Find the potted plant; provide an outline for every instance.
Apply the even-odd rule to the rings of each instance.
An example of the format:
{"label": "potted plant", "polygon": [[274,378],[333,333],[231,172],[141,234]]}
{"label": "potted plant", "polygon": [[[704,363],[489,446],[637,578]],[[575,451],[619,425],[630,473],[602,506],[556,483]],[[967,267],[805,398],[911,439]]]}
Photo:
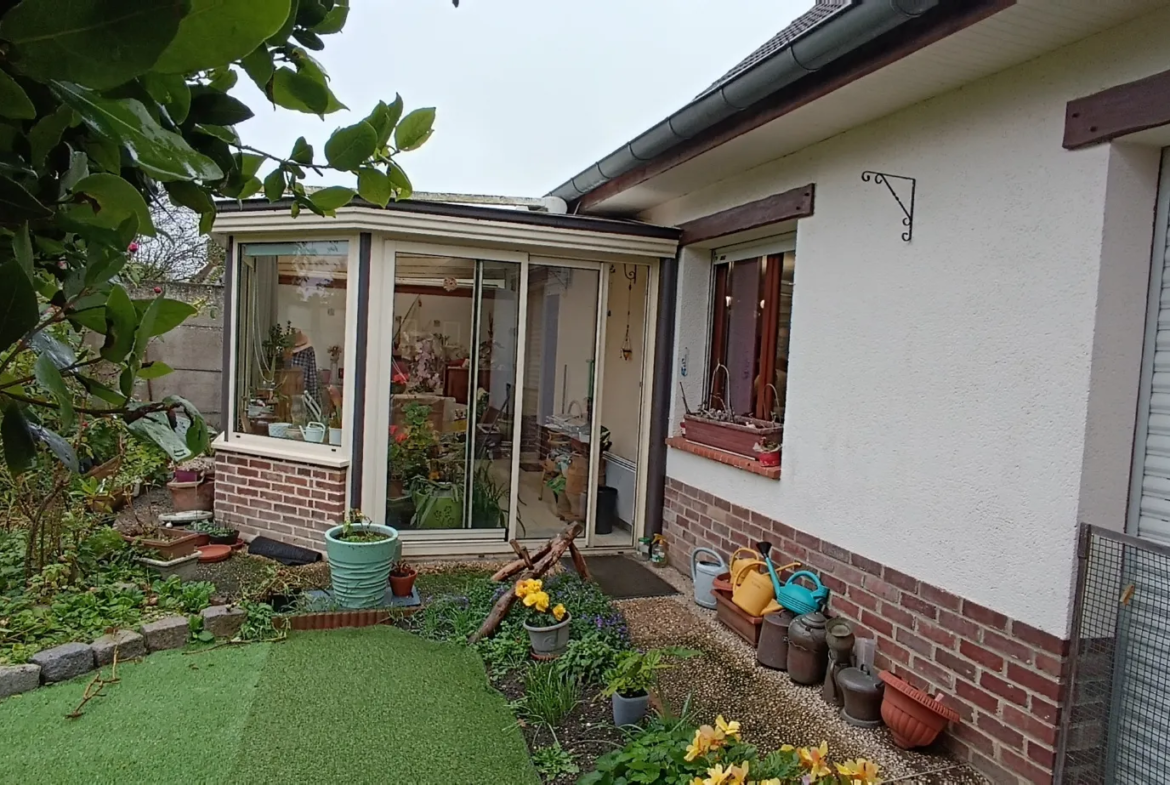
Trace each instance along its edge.
{"label": "potted plant", "polygon": [[507,486],[493,477],[491,473],[491,463],[485,460],[476,469],[473,475],[471,507],[471,527],[477,529],[505,528],[507,524],[507,515],[504,509],[504,505],[508,492]]}
{"label": "potted plant", "polygon": [[735,413],[724,404],[716,392],[715,381],[720,371],[727,375],[726,366],[718,365],[712,375],[711,396],[708,405],[693,411],[687,408],[682,426],[682,435],[689,441],[747,457],[754,457],[756,444],[765,439],[779,441],[783,427],[778,423]]}
{"label": "potted plant", "polygon": [[408,597],[412,595],[417,575],[417,570],[404,561],[399,560],[391,568],[389,579],[393,596],[398,597]]}
{"label": "potted plant", "polygon": [[175,478],[166,485],[171,494],[173,508],[176,512],[193,511],[211,511],[214,507],[214,462],[210,456],[202,455],[186,459],[176,464],[174,472]]}
{"label": "potted plant", "polygon": [[759,440],[752,449],[758,454],[758,460],[762,466],[767,466],[772,467],[780,465],[780,445],[778,440],[768,437],[764,437]]}
{"label": "potted plant", "polygon": [[659,673],[674,666],[665,659],[671,657],[680,659],[698,656],[698,651],[677,647],[667,647],[643,652],[629,651],[622,654],[616,664],[605,674],[606,686],[602,694],[612,697],[614,724],[619,727],[636,724],[645,716],[648,708],[650,691],[656,687]]}
{"label": "potted plant", "polygon": [[353,609],[373,608],[381,604],[387,583],[391,566],[400,556],[401,546],[397,532],[394,528],[373,523],[357,509],[350,509],[345,515],[341,524],[331,528],[325,534],[326,552],[330,565],[334,598],[341,607]]}
{"label": "potted plant", "polygon": [[551,596],[544,590],[542,581],[537,579],[519,581],[515,590],[516,596],[522,600],[525,609],[523,621],[523,625],[529,636],[532,651],[537,658],[550,659],[558,656],[566,650],[569,642],[571,630],[571,616],[562,604],[553,605]]}
{"label": "potted plant", "polygon": [[234,545],[239,539],[238,530],[228,527],[212,526],[204,529],[204,533],[207,533],[209,544],[228,545]]}

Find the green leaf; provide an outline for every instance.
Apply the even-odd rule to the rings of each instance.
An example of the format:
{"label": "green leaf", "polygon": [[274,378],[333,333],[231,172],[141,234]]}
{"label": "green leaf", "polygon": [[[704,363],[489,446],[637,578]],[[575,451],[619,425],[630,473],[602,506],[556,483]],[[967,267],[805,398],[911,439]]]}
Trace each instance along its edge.
{"label": "green leaf", "polygon": [[263,181],[263,188],[265,196],[270,202],[275,202],[283,197],[286,185],[286,181],[284,173],[282,169],[278,167],[268,174]]}
{"label": "green leaf", "polygon": [[153,412],[130,422],[129,427],[131,431],[153,442],[166,452],[173,459],[177,461],[184,460],[191,454],[185,443],[170,426],[165,414],[158,412]]}
{"label": "green leaf", "polygon": [[42,204],[20,184],[0,174],[0,226],[19,226],[30,220],[39,220],[51,217],[53,212]]}
{"label": "green leaf", "polygon": [[314,33],[307,30],[295,29],[292,34],[292,37],[308,49],[315,51],[320,51],[324,49],[325,45],[321,38]]}
{"label": "green leaf", "polygon": [[71,191],[78,182],[89,175],[88,158],[87,154],[82,151],[71,151],[69,168],[62,176],[58,183],[60,194],[62,198]]}
{"label": "green leaf", "polygon": [[202,630],[196,635],[197,641],[205,643],[213,642],[215,639],[215,635],[211,631],[207,630]]}
{"label": "green leaf", "polygon": [[13,241],[13,249],[14,257],[21,267],[31,282],[34,276],[33,261],[33,250],[28,226],[26,222],[14,232]]}
{"label": "green leaf", "polygon": [[36,362],[34,368],[34,374],[37,381],[42,387],[53,395],[59,406],[61,426],[66,431],[72,429],[76,419],[71,394],[59,370],[48,355],[41,355]]}
{"label": "green leaf", "polygon": [[3,441],[3,451],[6,465],[11,476],[17,477],[32,467],[35,461],[35,444],[22,411],[18,405],[10,401],[5,404],[3,420],[0,424],[0,437]]}
{"label": "green leaf", "polygon": [[155,298],[147,300],[134,300],[134,306],[140,317],[155,303],[158,303],[150,333],[150,337],[161,335],[171,331],[197,312],[196,308],[188,303],[178,300],[167,298]]}
{"label": "green leaf", "polygon": [[[84,285],[89,287],[106,283],[123,269],[128,260],[123,252],[114,248],[100,246],[96,249],[91,248],[84,276]],[[98,319],[101,323],[99,331],[104,332],[104,312]],[[105,296],[98,296],[95,302],[100,301],[100,306],[104,308]],[[89,298],[84,298],[77,304],[79,305]]]}
{"label": "green leaf", "polygon": [[41,331],[30,340],[29,344],[39,356],[48,358],[56,368],[61,369],[69,367],[76,362],[76,355],[72,348],[51,335],[46,331]]}
{"label": "green leaf", "polygon": [[300,164],[309,165],[313,164],[314,154],[314,150],[304,137],[299,137],[294,144],[290,159],[295,162]]}
{"label": "green leaf", "polygon": [[161,181],[182,180],[219,180],[224,174],[215,162],[192,149],[182,137],[159,126],[139,101],[132,99],[106,99],[80,86],[66,83],[53,83],[52,88],[59,98],[77,112],[85,123],[97,133],[120,141],[142,169],[151,176]]}
{"label": "green leaf", "polygon": [[315,192],[309,195],[309,200],[320,210],[327,214],[349,203],[355,194],[352,189],[340,186],[332,186]]}
{"label": "green leaf", "polygon": [[324,83],[286,67],[276,69],[271,85],[269,98],[277,105],[289,109],[324,116],[330,105],[330,91]]}
{"label": "green leaf", "polygon": [[182,75],[176,74],[163,74],[152,71],[142,77],[143,86],[154,100],[166,107],[172,121],[177,124],[182,124],[186,119],[189,113],[192,99],[191,90]]}
{"label": "green leaf", "polygon": [[403,105],[401,97],[396,95],[395,101],[389,106],[380,100],[366,120],[375,128],[377,134],[377,148],[381,149],[385,147],[402,113]]}
{"label": "green leaf", "polygon": [[52,149],[58,145],[65,129],[70,126],[73,120],[73,112],[68,106],[61,106],[54,112],[38,121],[29,132],[29,141],[32,165],[40,167]]}
{"label": "green leaf", "polygon": [[238,73],[232,68],[229,66],[215,69],[209,72],[210,80],[207,86],[222,93],[228,93],[238,82]]}
{"label": "green leaf", "polygon": [[298,0],[291,0],[289,13],[279,29],[268,39],[267,43],[276,46],[286,43],[292,31],[296,24],[296,19],[299,8],[299,4]]}
{"label": "green leaf", "polygon": [[226,65],[249,54],[282,27],[291,12],[290,0],[191,0],[191,10],[181,21],[177,34],[155,64],[155,70],[165,73],[185,73]]}
{"label": "green leaf", "polygon": [[248,106],[232,96],[203,87],[197,87],[192,93],[189,117],[196,123],[220,126],[231,126],[251,118],[255,115]]}
{"label": "green leaf", "polygon": [[112,173],[119,173],[121,169],[121,150],[118,141],[95,135],[89,135],[83,145],[85,151],[89,158],[103,170]]}
{"label": "green leaf", "polygon": [[434,108],[421,108],[413,111],[402,118],[395,129],[395,144],[398,149],[404,151],[412,150],[422,146],[432,134],[436,111]]}
{"label": "green leaf", "polygon": [[115,363],[121,363],[134,347],[136,330],[138,325],[138,314],[125,289],[119,285],[114,285],[105,306],[106,340],[100,351],[101,356],[108,361]]}
{"label": "green leaf", "polygon": [[347,20],[349,11],[349,0],[337,0],[334,6],[326,15],[322,21],[312,27],[312,31],[319,35],[329,35],[338,33],[342,30]]}
{"label": "green leaf", "polygon": [[173,372],[173,368],[164,362],[159,361],[155,361],[143,365],[139,372],[138,377],[142,379],[152,380],[169,374]]}
{"label": "green leaf", "polygon": [[165,189],[172,201],[178,204],[201,214],[214,211],[214,205],[211,198],[204,189],[189,181],[175,181],[164,184]]}
{"label": "green leaf", "polygon": [[135,339],[133,353],[136,363],[140,367],[146,353],[150,339],[155,334],[153,331],[158,312],[163,298],[159,296],[151,300],[144,312],[140,315],[137,329],[135,333]]}
{"label": "green leaf", "polygon": [[24,120],[36,118],[36,109],[24,90],[11,76],[0,69],[0,115],[11,119]]}
{"label": "green leaf", "polygon": [[148,207],[141,193],[128,181],[114,174],[101,173],[91,175],[79,181],[74,187],[74,192],[85,194],[97,201],[100,209],[97,213],[98,225],[116,229],[129,215],[137,217],[139,233],[154,237],[156,233]]}
{"label": "green leaf", "polygon": [[78,381],[84,386],[91,396],[117,407],[123,406],[127,400],[125,396],[102,383],[88,377],[77,375]]}
{"label": "green leaf", "polygon": [[185,440],[186,446],[193,456],[206,452],[210,440],[206,423],[203,418],[193,411],[194,407],[190,407],[186,412],[191,421],[186,433]]}
{"label": "green leaf", "polygon": [[367,201],[382,207],[386,206],[393,194],[393,187],[388,176],[382,172],[372,167],[362,167],[358,173],[358,194]]}
{"label": "green leaf", "polygon": [[151,69],[179,30],[186,3],[173,0],[89,0],[69,2],[58,0],[24,0],[5,14],[0,25],[0,36],[15,48],[13,60],[23,72],[41,80],[60,79],[103,89],[118,86]]}
{"label": "green leaf", "polygon": [[0,289],[0,352],[4,351],[21,339],[24,335],[36,326],[39,314],[37,296],[30,278],[24,273],[17,259],[10,259],[0,264],[0,281],[4,282]]}
{"label": "green leaf", "polygon": [[392,161],[388,164],[387,173],[392,184],[396,190],[396,199],[406,199],[410,198],[413,192],[412,184],[405,171],[396,163]]}
{"label": "green leaf", "polygon": [[208,125],[200,124],[195,126],[195,130],[202,134],[215,138],[228,144],[237,145],[241,142],[238,134],[234,129],[216,125]]}
{"label": "green leaf", "polygon": [[242,58],[240,62],[245,71],[252,80],[262,91],[266,91],[268,83],[272,78],[275,71],[275,67],[273,57],[266,44],[261,44],[250,53]]}
{"label": "green leaf", "polygon": [[55,432],[34,423],[29,423],[28,428],[35,441],[45,444],[57,459],[71,472],[79,473],[79,466],[77,456],[71,444],[63,437]]}
{"label": "green leaf", "polygon": [[326,144],[324,150],[328,163],[335,169],[349,171],[356,169],[374,154],[377,144],[377,131],[368,123],[363,121],[354,125],[342,128],[334,132]]}

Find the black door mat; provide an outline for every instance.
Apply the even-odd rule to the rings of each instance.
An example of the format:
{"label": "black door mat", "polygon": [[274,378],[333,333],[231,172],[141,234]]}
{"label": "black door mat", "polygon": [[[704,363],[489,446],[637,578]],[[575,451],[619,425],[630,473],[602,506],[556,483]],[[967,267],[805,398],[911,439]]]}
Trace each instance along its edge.
{"label": "black door mat", "polygon": [[[616,599],[625,599],[669,596],[678,594],[677,590],[656,574],[652,568],[637,560],[621,555],[593,556],[586,555],[585,560],[593,580],[606,595]],[[576,572],[571,559],[566,558],[562,562],[569,571]]]}

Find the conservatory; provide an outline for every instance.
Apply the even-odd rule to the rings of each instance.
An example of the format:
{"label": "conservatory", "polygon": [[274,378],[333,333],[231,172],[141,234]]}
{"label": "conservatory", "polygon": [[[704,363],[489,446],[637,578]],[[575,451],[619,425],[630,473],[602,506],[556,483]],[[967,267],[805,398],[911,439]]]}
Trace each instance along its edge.
{"label": "conservatory", "polygon": [[543,541],[572,521],[583,524],[585,548],[629,550],[646,529],[647,515],[661,515],[665,423],[653,418],[654,378],[670,379],[670,334],[657,327],[663,272],[672,277],[678,230],[642,224],[529,210],[420,201],[342,208],[334,218],[291,217],[288,203],[248,202],[223,207],[214,230],[229,252],[225,279],[224,428],[216,447],[216,516],[245,532],[319,550],[323,531],[352,506],[401,531],[407,554],[485,554],[507,550],[511,539]]}

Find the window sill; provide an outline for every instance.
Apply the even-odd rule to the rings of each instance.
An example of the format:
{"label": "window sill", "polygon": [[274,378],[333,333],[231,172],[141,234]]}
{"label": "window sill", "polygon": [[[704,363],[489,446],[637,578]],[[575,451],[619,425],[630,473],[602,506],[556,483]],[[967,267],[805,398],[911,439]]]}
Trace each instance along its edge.
{"label": "window sill", "polygon": [[217,451],[280,459],[330,468],[347,468],[351,463],[349,454],[342,451],[342,447],[331,447],[293,442],[289,444],[282,444],[285,440],[262,437],[235,436],[229,440],[222,434],[212,442],[212,447]]}
{"label": "window sill", "polygon": [[763,466],[759,461],[739,455],[689,441],[684,436],[674,436],[665,440],[669,447],[685,452],[772,480],[780,480],[781,466]]}

